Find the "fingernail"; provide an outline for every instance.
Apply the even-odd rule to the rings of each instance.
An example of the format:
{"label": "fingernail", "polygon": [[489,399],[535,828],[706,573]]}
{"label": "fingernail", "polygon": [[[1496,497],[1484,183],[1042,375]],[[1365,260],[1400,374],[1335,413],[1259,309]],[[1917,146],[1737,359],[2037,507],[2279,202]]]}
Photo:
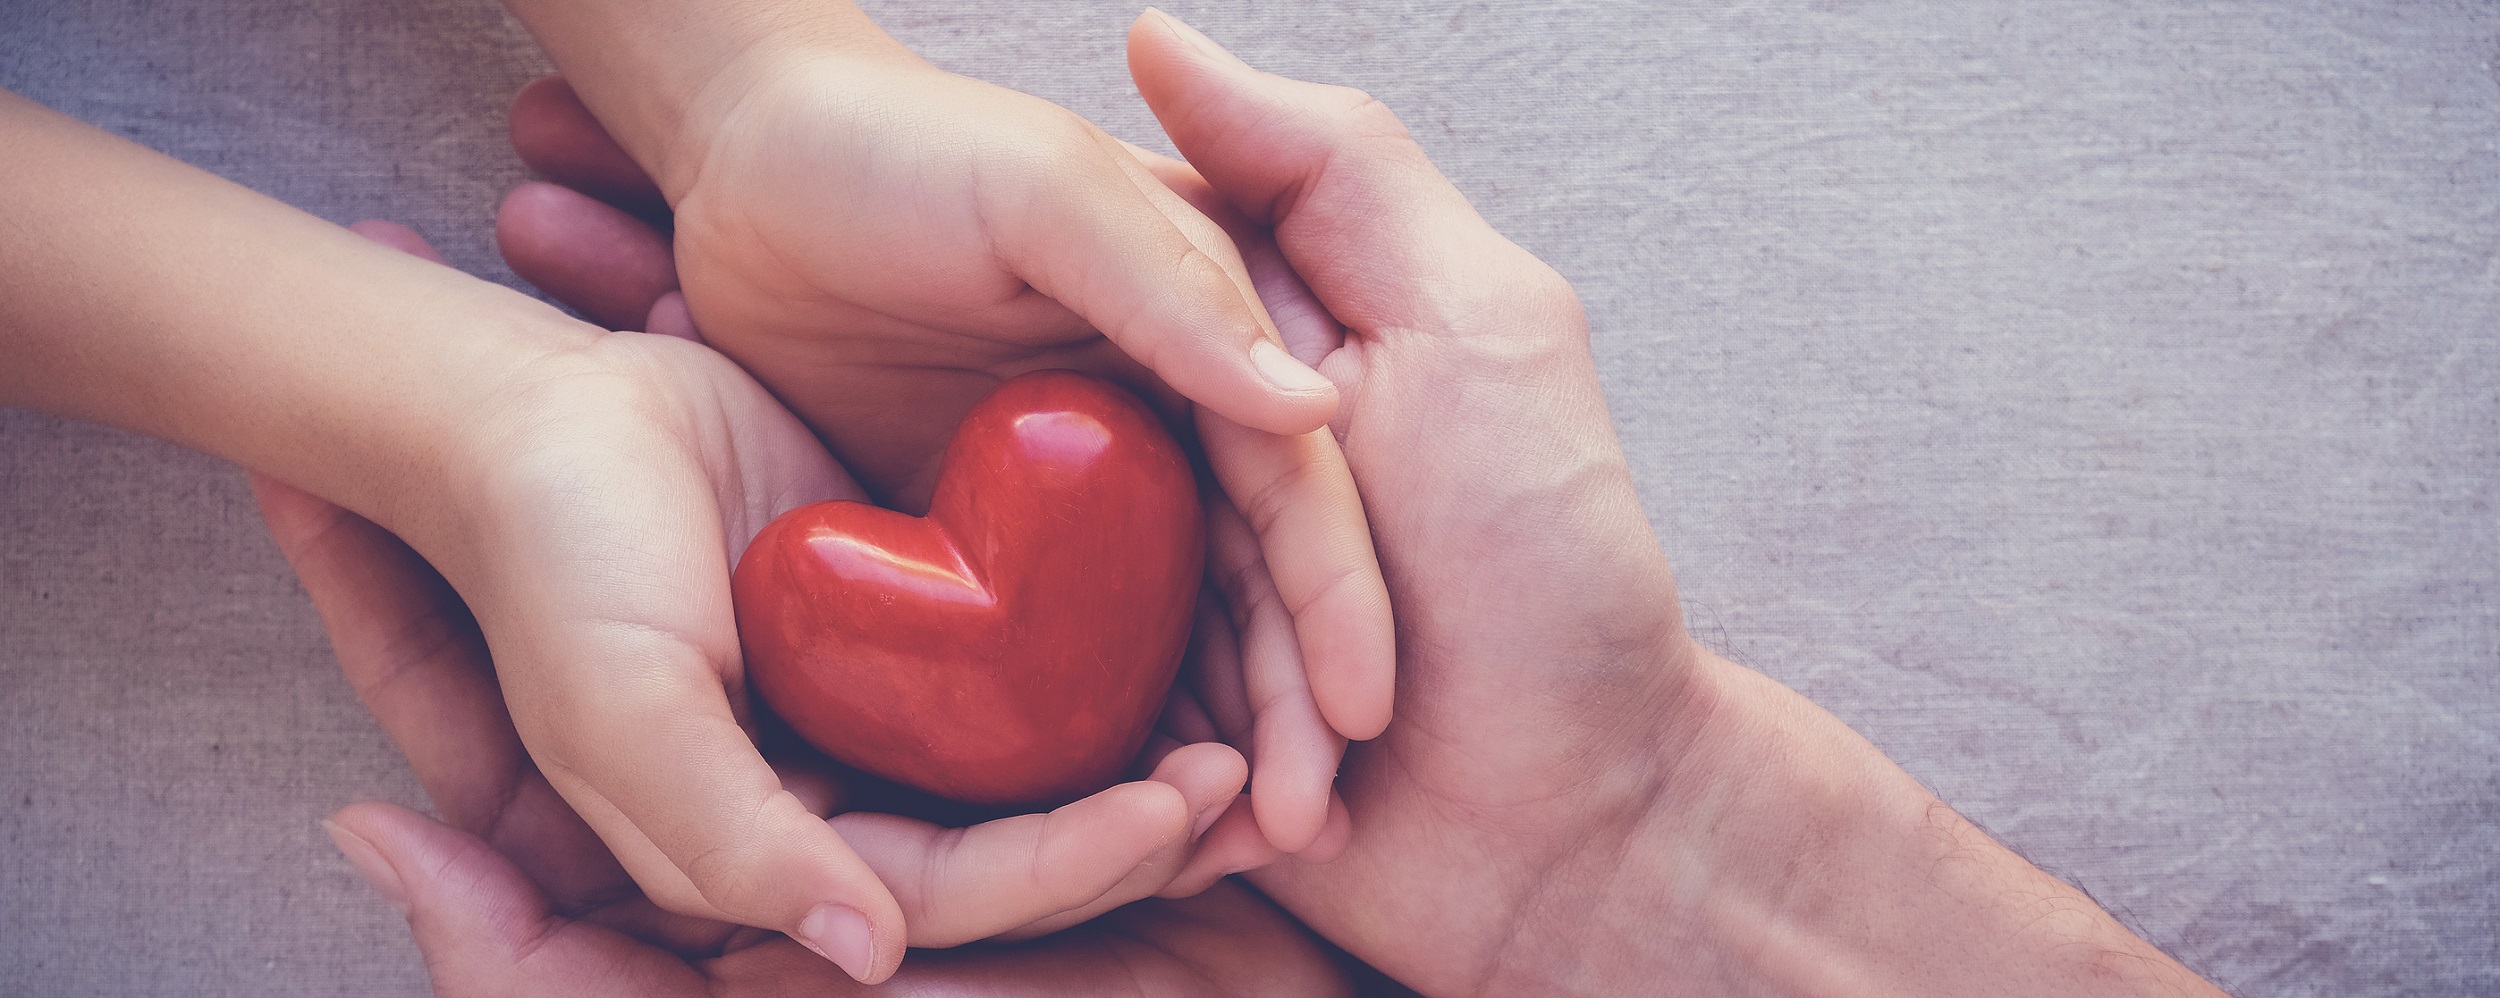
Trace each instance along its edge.
{"label": "fingernail", "polygon": [[797,940],[820,956],[834,963],[855,979],[865,983],[872,968],[873,940],[870,925],[861,912],[846,906],[828,903],[814,908],[800,924]]}
{"label": "fingernail", "polygon": [[374,845],[332,821],[325,819],[322,823],[337,849],[371,886],[404,915],[410,907],[404,885],[396,871]]}
{"label": "fingernail", "polygon": [[1155,14],[1160,17],[1183,38],[1206,55],[1231,64],[1246,68],[1248,64],[1201,32],[1167,12],[1157,8],[1149,8]]}
{"label": "fingernail", "polygon": [[1252,344],[1250,355],[1254,366],[1264,378],[1277,388],[1287,393],[1302,394],[1317,392],[1332,387],[1332,383],[1317,371],[1293,357],[1272,341],[1261,339]]}

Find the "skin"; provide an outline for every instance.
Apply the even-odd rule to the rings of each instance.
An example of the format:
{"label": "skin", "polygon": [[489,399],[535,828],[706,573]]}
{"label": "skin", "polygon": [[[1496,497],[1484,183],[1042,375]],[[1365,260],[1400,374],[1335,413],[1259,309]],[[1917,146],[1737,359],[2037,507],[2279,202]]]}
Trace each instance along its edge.
{"label": "skin", "polygon": [[[803,984],[809,993],[845,994],[868,989],[781,933],[670,913],[648,899],[522,751],[479,632],[455,592],[414,551],[372,522],[271,478],[254,475],[253,486],[272,534],[321,611],[347,677],[416,770],[443,821],[385,804],[360,804],[336,814],[328,828],[342,852],[405,915],[424,946],[436,991],[444,995],[591,993],[604,995],[783,994]],[[948,991],[965,984],[1006,978],[1051,988],[1127,981],[1136,993],[1203,993],[1215,982],[1244,993],[1345,994],[1342,973],[1312,937],[1249,890],[1232,884],[1187,900],[1128,903],[1161,887],[1195,895],[1220,873],[1218,852],[1167,843],[1141,858],[1098,836],[1100,811],[1161,809],[1167,796],[1213,817],[1240,782],[1240,759],[1221,746],[1162,741],[1150,758],[1154,782],[1131,783],[1055,812],[959,830],[848,809],[839,777],[801,761],[780,769],[785,787],[846,838],[898,893],[920,946],[1038,934],[1113,912],[1053,938],[1048,947],[983,947],[913,960],[891,984]],[[1030,921],[1008,907],[936,903],[956,890],[1049,896],[1061,910]],[[1255,827],[1238,822],[1206,836],[1258,844]],[[393,244],[422,246],[400,229],[372,229]]]}
{"label": "skin", "polygon": [[[787,0],[511,0],[510,6],[551,54],[569,82],[525,94],[513,117],[519,146],[552,177],[670,219],[669,280],[643,284],[680,288],[690,323],[804,419],[875,497],[908,513],[924,510],[945,442],[967,409],[999,381],[1034,369],[1071,368],[1110,376],[1153,398],[1200,440],[1207,471],[1255,537],[1257,588],[1273,589],[1293,640],[1260,645],[1294,687],[1269,702],[1274,733],[1259,753],[1253,811],[1274,846],[1308,853],[1326,825],[1329,788],[1343,740],[1375,737],[1391,718],[1395,631],[1361,504],[1334,438],[1323,427],[1339,406],[1336,387],[1290,356],[1224,229],[1161,184],[1121,144],[1082,118],[1042,100],[939,70],[902,47],[848,3]],[[524,238],[506,247],[524,273],[541,254]],[[519,195],[516,211],[543,208],[548,191]]]}
{"label": "skin", "polygon": [[[667,214],[637,192],[657,190],[559,78],[526,87],[513,108],[511,129],[516,148],[554,183],[526,183],[506,197],[497,220],[498,241],[514,271],[569,306],[627,328],[646,315],[639,328],[712,343],[711,329],[697,329],[677,284]],[[1302,652],[1304,631],[1298,625],[1313,604],[1292,602],[1271,571],[1262,532],[1218,490],[1205,498],[1209,524],[1208,591],[1200,642],[1221,641],[1227,670],[1242,677],[1228,686],[1249,702],[1222,716],[1239,719],[1246,732],[1232,741],[1253,761],[1248,810],[1272,847],[1323,860],[1341,840],[1342,807],[1329,799],[1345,740],[1323,717]],[[1100,373],[1118,375],[1119,371],[1066,354],[1057,359]],[[1270,524],[1304,506],[1269,504]],[[1188,728],[1195,740],[1217,737],[1211,723]],[[1179,705],[1193,715],[1205,715],[1192,697]],[[905,401],[877,405],[888,412],[913,408]],[[855,389],[827,396],[854,401],[864,397]]]}
{"label": "skin", "polygon": [[[402,540],[461,606],[391,632],[403,658],[450,654],[456,639],[493,649],[493,670],[471,670],[464,695],[493,697],[509,733],[409,743],[421,767],[475,764],[506,776],[463,786],[536,786],[598,844],[557,837],[546,849],[586,857],[566,869],[628,876],[659,913],[808,935],[809,915],[827,907],[859,912],[860,931],[812,939],[858,977],[885,977],[906,947],[1057,928],[1188,877],[1193,890],[1271,848],[1234,811],[1246,764],[1222,744],[1178,749],[1129,783],[1048,815],[1013,816],[957,831],[898,815],[846,814],[838,825],[757,751],[727,589],[732,559],[772,516],[807,501],[864,496],[810,430],[734,363],[685,338],[615,333],[574,320],[535,300],[382,246],[6,94],[0,98],[0,311],[0,403],[102,421],[220,455],[315,495]],[[445,813],[499,815],[500,791],[445,802]],[[513,826],[534,837],[546,821]]]}
{"label": "skin", "polygon": [[[1348,754],[1343,788],[1354,836],[1330,863],[1283,860],[1248,879],[1314,931],[1424,994],[1917,995],[2219,995],[2080,895],[1986,838],[1835,718],[1781,686],[1697,647],[1681,625],[1670,570],[1641,512],[1603,406],[1577,300],[1554,273],[1483,224],[1378,104],[1358,93],[1259,74],[1172,19],[1150,12],[1132,31],[1129,55],[1141,90],[1192,165],[1156,164],[1159,176],[1232,224],[1286,332],[1346,398],[1335,427],[1368,504],[1385,575],[1401,610],[1398,724]],[[514,893],[453,875],[417,911],[478,913],[507,904]],[[1199,981],[1158,990],[1110,974],[1102,987],[1156,994],[1228,989],[1228,982]],[[925,993],[1020,993],[1019,982],[1004,976]],[[420,930],[419,944],[435,955],[456,944]],[[1204,698],[1219,727],[1224,697]]]}
{"label": "skin", "polygon": [[[625,278],[683,290],[620,318],[681,335],[619,338],[498,288],[357,241],[346,233],[12,99],[1,102],[0,335],[0,402],[93,419],[186,444],[278,476],[377,523],[420,551],[474,609],[522,746],[638,885],[668,912],[791,932],[863,981],[884,979],[922,932],[868,861],[785,790],[753,746],[724,577],[748,538],[775,513],[805,500],[869,494],[910,509],[962,409],[997,379],[1037,367],[1076,366],[1126,378],[1202,442],[1212,517],[1237,524],[1216,599],[1243,622],[1226,662],[1259,675],[1260,771],[1246,815],[1268,849],[1324,857],[1345,839],[1329,787],[1344,740],[1374,737],[1390,720],[1394,632],[1362,508],[1327,423],[1337,389],[1284,351],[1229,240],[1092,126],[1044,102],[934,70],[844,4],[779,0],[514,0],[513,7],[612,129],[630,204],[650,215],[674,209],[678,252]],[[1160,806],[1095,814],[1098,840],[1143,856],[1185,838],[1204,816],[1163,798]],[[978,901],[1042,915],[1049,899],[1011,895]],[[699,324],[749,371],[688,342]],[[856,461],[866,489],[834,462]]]}

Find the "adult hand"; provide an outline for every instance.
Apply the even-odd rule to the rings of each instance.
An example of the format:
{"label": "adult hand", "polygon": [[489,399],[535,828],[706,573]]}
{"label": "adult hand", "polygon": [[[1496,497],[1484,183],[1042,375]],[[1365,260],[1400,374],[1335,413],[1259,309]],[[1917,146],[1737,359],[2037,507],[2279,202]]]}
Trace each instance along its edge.
{"label": "adult hand", "polygon": [[[1223,231],[1154,180],[1129,151],[1078,118],[1036,99],[943,73],[897,51],[874,59],[752,59],[740,101],[705,135],[703,165],[670,184],[675,244],[636,212],[672,224],[658,190],[561,79],[532,84],[512,108],[513,140],[527,161],[561,185],[526,184],[505,201],[498,236],[515,271],[590,316],[612,324],[699,337],[740,362],[793,406],[888,503],[911,512],[924,507],[943,445],[967,407],[1002,378],[1037,368],[1070,367],[1112,375],[1170,403],[1169,390],[1125,359],[1134,354],[1194,397],[1240,401],[1221,411],[1248,421],[1259,391],[1218,392],[1242,338],[1270,343],[1247,276]],[[1210,494],[1211,578],[1240,642],[1234,652],[1257,704],[1250,810],[1275,848],[1325,858],[1330,793],[1345,738],[1374,736],[1388,720],[1393,641],[1388,610],[1361,508],[1328,433],[1272,434],[1202,408],[1194,423],[1224,495]]]}
{"label": "adult hand", "polygon": [[[456,595],[413,551],[372,523],[279,482],[253,477],[271,532],[321,611],[349,680],[415,768],[445,822],[387,804],[356,804],[334,816],[330,833],[350,862],[408,918],[439,995],[640,995],[849,994],[868,990],[781,934],[668,912],[653,905],[523,754],[477,630]],[[1343,994],[1343,976],[1309,935],[1246,888],[1227,883],[1190,900],[1139,902],[1036,946],[983,948],[915,957],[894,979],[927,994],[1109,993]],[[1154,857],[1136,868],[1099,812],[1151,804],[1173,787],[1138,783],[1054,812],[953,832],[888,816],[838,812],[830,820],[904,902],[916,943],[987,936],[1036,911],[1032,897],[1089,915],[1133,900],[1156,881],[1144,874],[1176,857]],[[1155,779],[1224,795],[1225,750],[1202,745],[1166,750]],[[784,771],[783,784],[814,813],[842,810],[840,785],[802,769]],[[979,894],[990,903],[949,906],[949,893]]]}
{"label": "adult hand", "polygon": [[[1046,932],[1168,887],[1180,876],[1201,888],[1223,871],[1190,869],[1195,835],[1223,815],[1243,784],[1244,762],[1230,747],[1168,743],[1149,780],[1120,785],[1046,815],[1015,816],[957,831],[889,814],[822,815],[839,797],[823,775],[776,773],[751,742],[727,583],[731,554],[777,513],[807,501],[861,496],[803,426],[733,365],[702,346],[667,337],[609,332],[519,379],[507,411],[472,414],[495,431],[473,460],[482,482],[463,532],[427,553],[459,589],[378,526],[300,491],[261,482],[273,534],[308,582],[356,683],[453,823],[522,853],[556,902],[711,947],[742,924],[786,932],[863,981],[890,975],[908,944],[945,947],[996,935]],[[366,232],[415,254],[430,252],[406,230],[366,223]]]}
{"label": "adult hand", "polygon": [[[1489,228],[1379,103],[1358,92],[1261,74],[1169,16],[1150,11],[1131,29],[1130,60],[1139,88],[1194,169],[1167,162],[1158,172],[1212,211],[1235,210],[1254,276],[1299,356],[1338,383],[1344,403],[1334,425],[1364,496],[1400,622],[1399,723],[1348,754],[1341,782],[1355,837],[1334,863],[1281,862],[1250,875],[1272,898],[1357,956],[1427,993],[1898,994],[2212,993],[2081,896],[1987,839],[1839,722],[1788,690],[1700,650],[1685,632],[1670,571],[1644,515],[1603,403],[1579,301],[1557,273]],[[1270,233],[1281,255],[1254,247]]]}

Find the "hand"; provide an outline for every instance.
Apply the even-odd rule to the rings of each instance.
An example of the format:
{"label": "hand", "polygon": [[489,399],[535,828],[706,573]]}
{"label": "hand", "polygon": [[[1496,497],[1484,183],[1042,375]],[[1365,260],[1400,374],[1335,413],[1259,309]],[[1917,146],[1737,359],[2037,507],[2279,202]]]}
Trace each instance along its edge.
{"label": "hand", "polygon": [[1896,994],[2215,993],[2082,897],[1988,839],[1830,715],[1767,679],[1700,650],[1685,633],[1670,571],[1644,515],[1606,412],[1577,299],[1561,277],[1484,224],[1381,105],[1358,92],[1260,74],[1171,17],[1151,11],[1132,28],[1129,57],[1139,88],[1191,165],[1160,164],[1164,180],[1231,224],[1288,343],[1340,386],[1345,405],[1333,424],[1363,493],[1400,620],[1399,724],[1348,754],[1341,783],[1355,837],[1334,863],[1279,862],[1250,876],[1272,898],[1353,954],[1427,993]]}
{"label": "hand", "polygon": [[[564,913],[647,930],[694,951],[741,939],[740,924],[786,931],[859,979],[883,979],[910,945],[949,946],[996,935],[1047,932],[1171,886],[1177,877],[1203,889],[1231,860],[1191,852],[1194,837],[1223,814],[1243,783],[1244,761],[1227,746],[1162,743],[1149,780],[1121,785],[1048,814],[1011,817],[956,831],[898,816],[851,812],[824,819],[843,794],[823,773],[772,769],[749,740],[727,589],[729,554],[776,513],[803,502],[859,494],[802,427],[736,368],[701,346],[665,337],[613,332],[533,378],[511,412],[475,415],[502,432],[479,464],[488,471],[470,545],[436,546],[467,602],[433,568],[379,526],[288,486],[257,480],[274,537],[307,581],[354,681],[451,822],[515,853]],[[366,223],[376,240],[430,256],[406,230]]]}
{"label": "hand", "polygon": [[792,4],[761,0],[661,0],[625,6],[577,0],[508,0],[615,137],[602,143],[649,168],[651,190],[676,210],[676,262],[693,322],[807,420],[879,498],[909,513],[924,505],[943,443],[969,406],[996,380],[1040,367],[1069,367],[1117,377],[1195,424],[1213,477],[1251,525],[1256,558],[1230,596],[1235,616],[1280,618],[1291,640],[1256,642],[1278,660],[1263,720],[1251,803],[1278,848],[1307,853],[1322,831],[1340,738],[1372,738],[1389,722],[1395,635],[1360,503],[1331,436],[1316,431],[1337,407],[1332,386],[1288,355],[1223,233],[1157,184],[1102,131],[1050,103],[937,70],[902,47],[846,1]]}
{"label": "hand", "polygon": [[[667,219],[656,189],[560,80],[541,81],[523,92],[511,114],[515,145],[543,174],[610,202],[550,184],[525,185],[506,200],[497,231],[514,270],[600,322],[700,338],[741,362],[811,423],[893,506],[924,508],[939,453],[964,410],[1001,377],[1060,365],[1118,375],[1154,394],[1164,390],[1067,308],[1025,286],[1061,288],[1036,273],[1088,267],[1187,230],[1218,296],[1241,297],[1249,282],[1222,231],[1151,179],[1126,149],[1057,107],[902,60],[865,67],[842,61],[807,61],[751,86],[712,144],[721,148],[675,198],[675,245],[634,213]],[[1253,758],[1251,810],[1274,847],[1322,859],[1341,837],[1328,836],[1329,796],[1345,737],[1370,737],[1387,721],[1392,647],[1389,614],[1358,501],[1327,433],[1281,436],[1245,429],[1203,409],[1195,422],[1217,476],[1249,515],[1211,494],[1210,576],[1240,646],[1230,652],[1258,709],[1255,734],[1241,740]],[[1156,365],[1177,383],[1218,384],[1188,365],[1234,347],[1156,347],[1183,368]],[[1061,276],[1059,282],[1114,295],[1129,280],[1192,287],[1175,275]],[[989,237],[1042,222],[1057,226],[1048,245]],[[908,130],[860,130],[856,116],[912,124]],[[1162,331],[1119,340],[1134,354]],[[820,196],[825,188],[853,191],[836,204]]]}
{"label": "hand", "polygon": [[[369,522],[273,480],[255,476],[253,484],[273,534],[319,607],[350,681],[414,766],[448,825],[384,803],[349,806],[330,822],[331,835],[358,871],[407,916],[440,995],[652,995],[848,993],[867,990],[779,933],[665,912],[645,898],[588,828],[528,762],[502,704],[478,634],[457,597],[412,550]],[[1244,887],[1228,883],[1190,900],[1127,903],[1155,885],[1177,858],[1169,846],[1137,865],[1113,811],[1154,807],[1173,787],[1136,783],[1056,812],[952,832],[890,816],[842,813],[830,820],[905,903],[915,942],[976,938],[1011,929],[1015,919],[1054,907],[1085,915],[1111,913],[1038,946],[977,949],[915,957],[894,979],[927,993],[1332,994],[1347,991],[1341,974],[1308,934]],[[1167,748],[1155,779],[1204,794],[1229,795],[1240,761],[1217,746]],[[783,784],[814,813],[840,809],[841,788],[816,773],[788,768]],[[943,904],[949,893],[978,897],[978,904]]]}

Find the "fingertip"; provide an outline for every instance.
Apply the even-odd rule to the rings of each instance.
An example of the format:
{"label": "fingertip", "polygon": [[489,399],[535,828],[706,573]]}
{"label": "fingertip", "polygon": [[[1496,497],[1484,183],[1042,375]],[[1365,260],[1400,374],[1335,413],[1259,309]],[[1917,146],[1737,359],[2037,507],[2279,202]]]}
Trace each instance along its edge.
{"label": "fingertip", "polygon": [[1326,814],[1327,781],[1323,780],[1314,787],[1308,774],[1295,773],[1286,765],[1267,765],[1251,775],[1250,804],[1261,834],[1279,852],[1296,855],[1311,847],[1323,831]]}
{"label": "fingertip", "polygon": [[1128,37],[1130,58],[1134,66],[1141,56],[1151,58],[1185,58],[1202,63],[1213,69],[1251,69],[1248,64],[1206,35],[1177,17],[1159,8],[1150,6],[1133,21]]}
{"label": "fingertip", "polygon": [[1267,840],[1258,825],[1249,798],[1242,796],[1221,812],[1217,821],[1200,839],[1183,870],[1156,894],[1168,898],[1188,897],[1201,893],[1226,876],[1250,871],[1267,865],[1283,854]]}
{"label": "fingertip", "polygon": [[315,537],[341,510],[333,504],[281,480],[256,471],[247,471],[247,482],[273,541],[290,562],[294,560],[302,543]]}
{"label": "fingertip", "polygon": [[566,80],[556,75],[533,80],[517,94],[508,112],[508,137],[522,162],[541,175],[566,186],[580,189],[638,212],[664,212],[667,203],[657,185],[603,127]]}
{"label": "fingertip", "polygon": [[368,240],[412,256],[439,264],[445,263],[443,259],[424,237],[408,226],[382,219],[366,219],[347,225],[347,229]]}
{"label": "fingertip", "polygon": [[690,310],[681,291],[672,290],[662,295],[652,306],[643,325],[643,332],[677,338],[700,344],[708,343],[693,321]]}
{"label": "fingertip", "polygon": [[662,297],[679,286],[670,242],[634,216],[569,187],[531,180],[513,188],[498,207],[495,229],[499,251],[516,274],[561,302],[609,329],[630,329],[645,324]]}
{"label": "fingertip", "polygon": [[1384,584],[1349,593],[1345,586],[1332,596],[1331,611],[1324,620],[1296,621],[1303,641],[1305,661],[1313,664],[1310,677],[1313,696],[1322,717],[1333,731],[1351,741],[1368,741],[1382,734],[1394,718],[1396,650],[1394,624]]}
{"label": "fingertip", "polygon": [[411,906],[405,882],[388,856],[373,840],[390,817],[376,810],[388,806],[368,803],[349,806],[323,820],[322,825],[335,847],[357,873],[379,894],[404,916],[409,913]]}
{"label": "fingertip", "polygon": [[1338,411],[1340,400],[1335,384],[1314,368],[1293,356],[1275,341],[1262,337],[1253,342],[1249,350],[1251,365],[1274,398],[1272,417],[1256,425],[1267,432],[1287,435],[1311,432],[1328,425]]}
{"label": "fingertip", "polygon": [[1123,826],[1150,830],[1155,848],[1187,835],[1193,818],[1187,797],[1179,787],[1161,780],[1146,780],[1117,785],[1093,797],[1066,806],[1073,809],[1091,802],[1110,813],[1103,815]]}
{"label": "fingertip", "polygon": [[1237,749],[1219,742],[1203,741],[1176,747],[1159,762],[1149,780],[1172,787],[1180,793],[1188,816],[1187,833],[1192,840],[1202,835],[1243,788],[1250,776],[1249,764]]}
{"label": "fingertip", "polygon": [[817,955],[833,963],[858,982],[868,985],[879,984],[893,973],[894,967],[880,967],[877,959],[875,935],[866,916],[856,909],[843,904],[827,903],[812,908],[789,937]]}
{"label": "fingertip", "polygon": [[1349,810],[1342,797],[1332,790],[1328,797],[1327,808],[1320,833],[1301,851],[1295,854],[1297,859],[1311,864],[1326,864],[1341,856],[1350,845],[1354,831]]}

